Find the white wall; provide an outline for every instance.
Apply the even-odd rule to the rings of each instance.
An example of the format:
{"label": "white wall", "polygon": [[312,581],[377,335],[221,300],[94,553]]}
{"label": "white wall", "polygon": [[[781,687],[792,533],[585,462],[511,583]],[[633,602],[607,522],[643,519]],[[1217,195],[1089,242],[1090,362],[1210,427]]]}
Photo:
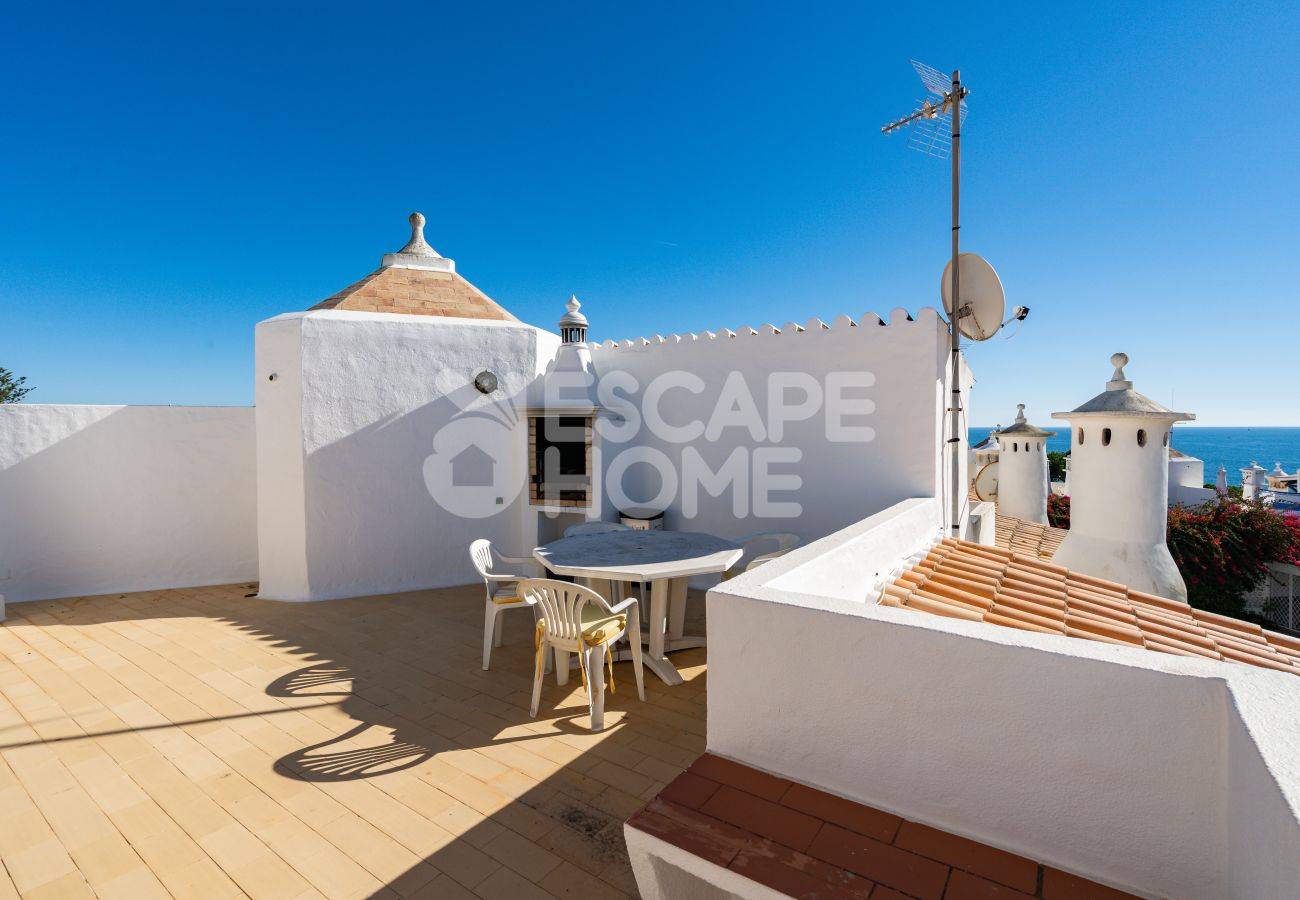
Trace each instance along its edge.
{"label": "white wall", "polygon": [[256,464],[258,473],[257,526],[260,591],[263,596],[286,596],[308,581],[303,439],[301,342],[302,318],[295,316],[269,320],[258,325],[255,331]]}
{"label": "white wall", "polygon": [[[262,535],[262,597],[286,600],[326,599],[468,583],[475,578],[466,550],[473,538],[488,537],[512,555],[532,548],[524,533],[523,496],[505,495],[498,511],[484,518],[468,518],[442,505],[425,484],[425,465],[435,449],[435,437],[458,416],[465,404],[482,398],[471,385],[476,373],[494,371],[503,386],[497,397],[534,379],[553,354],[559,338],[524,324],[426,316],[334,311],[282,315],[258,325],[258,425],[260,458],[270,467],[259,500],[259,519],[283,523],[283,530]],[[510,420],[500,426],[485,424],[486,449],[501,453],[501,472],[525,472],[526,422],[507,402]],[[280,375],[274,383],[266,380],[272,370]]]}
{"label": "white wall", "polygon": [[913,503],[900,506],[710,590],[708,750],[1130,891],[1179,898],[1278,897],[1294,895],[1294,860],[1300,856],[1300,693],[1291,674],[944,618],[862,601],[869,585],[889,566],[882,545],[902,561],[910,538],[917,554],[931,541],[933,520]]}
{"label": "white wall", "polygon": [[[873,314],[864,315],[857,325],[845,315],[826,326],[812,319],[801,332],[792,322],[773,328],[687,335],[649,341],[607,342],[592,349],[594,367],[603,382],[614,372],[632,375],[640,389],[623,392],[642,408],[647,386],[664,373],[682,371],[701,378],[702,391],[674,387],[659,404],[669,425],[683,426],[696,421],[708,423],[729,375],[740,372],[764,420],[768,425],[769,376],[774,373],[812,374],[825,389],[827,373],[871,373],[875,381],[868,389],[848,391],[849,398],[868,397],[875,407],[869,415],[850,418],[845,424],[874,428],[871,441],[836,442],[827,439],[825,414],[787,424],[779,441],[769,433],[757,440],[746,428],[730,426],[715,441],[703,436],[683,443],[665,439],[644,422],[635,437],[603,441],[602,458],[607,468],[627,446],[640,445],[663,453],[678,474],[684,471],[683,455],[696,452],[712,472],[718,472],[738,446],[750,453],[750,496],[738,518],[733,488],[715,498],[700,490],[697,516],[687,518],[681,482],[667,504],[666,527],[737,537],[760,530],[796,532],[806,540],[819,538],[905,498],[945,495],[943,425],[947,395],[945,373],[948,351],[945,325],[933,309],[924,308],[910,321],[905,310],[895,310],[886,326]],[[797,447],[803,458],[770,466],[773,473],[798,478],[798,488],[771,493],[774,502],[796,502],[803,508],[799,515],[764,518],[753,513],[754,451]],[[631,468],[624,483],[637,506],[657,495],[662,482],[649,466]],[[962,447],[959,466],[965,469],[966,449]],[[964,387],[969,387],[969,372],[963,368]],[[801,394],[793,388],[788,395],[795,401]]]}
{"label": "white wall", "polygon": [[16,404],[0,406],[0,591],[9,602],[251,580],[257,575],[254,415],[252,408]]}
{"label": "white wall", "polygon": [[1197,457],[1170,457],[1168,467],[1169,474],[1168,497],[1170,505],[1178,504],[1191,506],[1203,503],[1216,497],[1217,493],[1214,488],[1204,488],[1204,462]]}

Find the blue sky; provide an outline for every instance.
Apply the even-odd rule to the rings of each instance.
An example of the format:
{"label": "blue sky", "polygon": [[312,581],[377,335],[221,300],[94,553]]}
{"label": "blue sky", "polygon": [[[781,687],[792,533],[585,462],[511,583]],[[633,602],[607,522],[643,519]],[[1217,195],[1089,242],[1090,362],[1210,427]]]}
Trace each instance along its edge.
{"label": "blue sky", "polygon": [[33,402],[250,404],[253,324],[280,312],[303,309],[376,268],[381,255],[404,244],[411,209],[428,215],[427,237],[464,275],[524,320],[551,327],[572,291],[583,300],[597,340],[935,305],[948,246],[948,167],[878,133],[920,95],[909,57],[961,72],[973,92],[963,148],[963,243],[997,267],[1011,303],[1033,308],[1017,335],[973,347],[973,425],[1006,422],[1019,401],[1039,420],[1102,389],[1111,351],[1126,350],[1138,389],[1211,425],[1300,425],[1292,345],[1298,319],[1294,216],[1300,205],[1300,106],[1289,94],[1300,79],[1300,7],[1288,4],[1157,4],[903,8],[904,4],[386,4],[349,12],[278,3],[247,6],[28,5],[9,9],[0,45],[7,138],[0,144],[0,364],[30,378]]}

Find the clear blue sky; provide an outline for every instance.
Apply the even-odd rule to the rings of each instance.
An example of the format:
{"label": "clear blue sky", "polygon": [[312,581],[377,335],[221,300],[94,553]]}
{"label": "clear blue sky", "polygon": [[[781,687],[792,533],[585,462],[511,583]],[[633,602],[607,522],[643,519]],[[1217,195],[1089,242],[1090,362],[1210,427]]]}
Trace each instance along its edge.
{"label": "clear blue sky", "polygon": [[977,380],[971,423],[1007,422],[1018,401],[1039,421],[1101,390],[1112,350],[1127,350],[1138,389],[1214,425],[1300,424],[1294,348],[1299,316],[1295,219],[1300,212],[1300,6],[1197,3],[962,7],[847,4],[378,4],[345,14],[323,4],[11,6],[0,41],[6,137],[0,144],[0,364],[30,377],[33,402],[250,404],[253,325],[264,317],[305,308],[371,271],[405,241],[412,208],[428,215],[428,240],[472,281],[524,320],[551,327],[571,291],[583,298],[597,340],[931,306],[948,250],[948,167],[878,133],[920,95],[909,57],[961,72],[973,92],[964,143],[964,245],[995,263],[1012,303],[1034,310],[1017,336],[972,348]]}

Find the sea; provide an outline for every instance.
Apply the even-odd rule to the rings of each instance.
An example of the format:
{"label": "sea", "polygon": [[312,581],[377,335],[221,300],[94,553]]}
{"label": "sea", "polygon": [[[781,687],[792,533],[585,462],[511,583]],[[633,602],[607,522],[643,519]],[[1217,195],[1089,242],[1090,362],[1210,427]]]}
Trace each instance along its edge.
{"label": "sea", "polygon": [[[1175,426],[1170,443],[1175,449],[1204,461],[1204,477],[1206,482],[1213,484],[1220,463],[1226,467],[1229,485],[1241,484],[1241,470],[1256,462],[1268,471],[1272,471],[1276,463],[1280,463],[1284,471],[1294,474],[1300,467],[1300,427],[1227,427]],[[1047,440],[1047,450],[1068,452],[1070,448],[1069,430],[1064,422],[1035,423],[1045,429],[1059,432]],[[968,430],[972,445],[983,441],[994,428],[972,428]]]}

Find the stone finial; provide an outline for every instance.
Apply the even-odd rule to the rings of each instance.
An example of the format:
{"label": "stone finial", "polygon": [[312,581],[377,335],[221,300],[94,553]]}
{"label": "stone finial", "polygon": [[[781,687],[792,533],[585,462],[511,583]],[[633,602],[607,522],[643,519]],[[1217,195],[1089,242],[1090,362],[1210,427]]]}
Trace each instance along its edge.
{"label": "stone finial", "polygon": [[574,294],[566,303],[566,314],[558,321],[562,342],[566,344],[578,344],[585,343],[589,321],[580,311],[581,304]]}
{"label": "stone finial", "polygon": [[559,324],[562,326],[570,325],[583,326],[588,326],[588,319],[580,312],[581,304],[574,294],[570,298],[566,303],[566,313],[561,319]]}
{"label": "stone finial", "polygon": [[398,252],[385,254],[380,264],[385,268],[390,267],[422,269],[449,272],[455,272],[454,261],[441,256],[427,243],[424,236],[425,216],[418,211],[412,213],[408,218],[411,228],[411,238]]}
{"label": "stone finial", "polygon": [[1122,390],[1131,390],[1133,386],[1132,382],[1127,379],[1123,367],[1129,363],[1129,357],[1124,352],[1116,352],[1110,358],[1110,362],[1115,369],[1111,379],[1107,384],[1107,390],[1113,391]]}
{"label": "stone finial", "polygon": [[439,256],[425,240],[423,231],[426,223],[426,218],[422,213],[415,211],[407,218],[412,228],[412,236],[406,245],[398,252],[404,254],[434,257]]}
{"label": "stone finial", "polygon": [[1024,414],[1025,404],[1017,404],[1017,414],[1015,420],[1016,423],[1025,423],[1026,419]]}

